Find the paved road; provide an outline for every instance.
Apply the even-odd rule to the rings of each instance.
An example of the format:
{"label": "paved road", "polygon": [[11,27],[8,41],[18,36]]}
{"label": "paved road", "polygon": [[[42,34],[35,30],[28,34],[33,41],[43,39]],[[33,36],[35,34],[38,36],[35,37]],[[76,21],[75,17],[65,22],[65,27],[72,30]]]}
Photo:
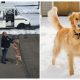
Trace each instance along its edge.
{"label": "paved road", "polygon": [[[39,76],[39,35],[33,35],[35,36],[31,35],[27,35],[27,38],[21,38],[25,36],[21,35],[20,38],[21,51],[22,55],[23,63],[16,66],[15,55],[15,53],[11,45],[10,49],[9,47],[8,55],[7,56],[9,60],[7,63],[8,64],[4,64],[0,63],[0,78],[38,78]],[[0,49],[0,57],[2,53]],[[1,39],[1,35],[0,37]]]}
{"label": "paved road", "polygon": [[37,34],[27,34],[29,35],[21,36],[20,35],[21,49],[22,55],[24,63],[26,67],[26,69],[28,72],[30,77],[33,78],[38,78],[39,76],[39,35]]}

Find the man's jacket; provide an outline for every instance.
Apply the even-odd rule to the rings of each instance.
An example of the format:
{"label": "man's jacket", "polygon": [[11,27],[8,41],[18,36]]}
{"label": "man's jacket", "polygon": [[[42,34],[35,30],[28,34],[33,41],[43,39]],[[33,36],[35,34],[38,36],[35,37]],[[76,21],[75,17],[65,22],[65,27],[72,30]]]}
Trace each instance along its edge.
{"label": "man's jacket", "polygon": [[6,36],[2,36],[1,41],[1,47],[4,48],[9,48],[10,46],[11,40],[8,36],[4,37]]}

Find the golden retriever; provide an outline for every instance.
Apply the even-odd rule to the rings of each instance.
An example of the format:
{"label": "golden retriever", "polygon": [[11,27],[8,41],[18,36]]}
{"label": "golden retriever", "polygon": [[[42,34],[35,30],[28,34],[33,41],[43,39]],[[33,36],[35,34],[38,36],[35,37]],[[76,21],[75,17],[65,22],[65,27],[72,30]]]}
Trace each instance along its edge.
{"label": "golden retriever", "polygon": [[63,46],[66,50],[68,58],[69,64],[69,71],[70,75],[73,75],[74,73],[74,69],[73,64],[74,60],[74,56],[80,56],[80,12],[73,12],[70,16],[69,14],[69,19],[71,23],[71,28],[65,28],[60,24],[57,13],[57,9],[58,8],[54,7],[48,12],[48,19],[52,22],[53,26],[54,24],[55,26],[58,30],[54,43],[56,43],[54,45],[53,52],[52,63],[54,66],[57,56],[59,55],[61,47]]}
{"label": "golden retriever", "polygon": [[13,44],[12,44],[16,54],[16,65],[18,65],[20,61],[21,62],[22,62],[20,50],[20,44],[19,39],[15,39],[13,42]]}

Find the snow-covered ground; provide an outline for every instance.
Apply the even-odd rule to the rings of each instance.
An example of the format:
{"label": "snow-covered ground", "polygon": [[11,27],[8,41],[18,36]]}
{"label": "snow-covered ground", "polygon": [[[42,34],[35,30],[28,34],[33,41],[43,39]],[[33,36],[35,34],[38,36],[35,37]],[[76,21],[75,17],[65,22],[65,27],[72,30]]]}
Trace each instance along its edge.
{"label": "snow-covered ground", "polygon": [[[45,18],[41,18],[40,34],[40,77],[43,78],[80,78],[80,58],[76,57],[75,56],[74,63],[74,68],[75,72],[73,76],[70,76],[69,73],[69,69],[67,57],[66,52],[63,48],[60,53],[60,54],[57,59],[56,61],[56,65],[52,65],[51,63],[52,55],[52,51],[54,43],[54,39],[57,31],[55,28],[55,27],[52,26],[48,20],[47,17],[43,17]],[[67,17],[60,17],[61,24],[62,24],[67,27],[70,27],[71,26],[69,21]]]}
{"label": "snow-covered ground", "polygon": [[15,35],[22,34],[39,34],[40,33],[39,29],[32,30],[28,30],[20,29],[22,30],[14,29],[6,29],[8,30],[4,29],[6,30],[0,30],[0,34],[2,34],[2,32],[8,32],[6,33]]}

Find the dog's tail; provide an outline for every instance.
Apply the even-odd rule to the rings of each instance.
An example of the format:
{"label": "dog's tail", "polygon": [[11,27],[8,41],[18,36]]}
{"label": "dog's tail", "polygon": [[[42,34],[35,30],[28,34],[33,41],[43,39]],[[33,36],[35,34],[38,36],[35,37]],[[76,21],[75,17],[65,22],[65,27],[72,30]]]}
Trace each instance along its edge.
{"label": "dog's tail", "polygon": [[48,18],[50,22],[51,22],[54,27],[55,25],[58,30],[62,29],[62,25],[60,24],[59,19],[57,13],[57,9],[58,8],[54,7],[48,12]]}

